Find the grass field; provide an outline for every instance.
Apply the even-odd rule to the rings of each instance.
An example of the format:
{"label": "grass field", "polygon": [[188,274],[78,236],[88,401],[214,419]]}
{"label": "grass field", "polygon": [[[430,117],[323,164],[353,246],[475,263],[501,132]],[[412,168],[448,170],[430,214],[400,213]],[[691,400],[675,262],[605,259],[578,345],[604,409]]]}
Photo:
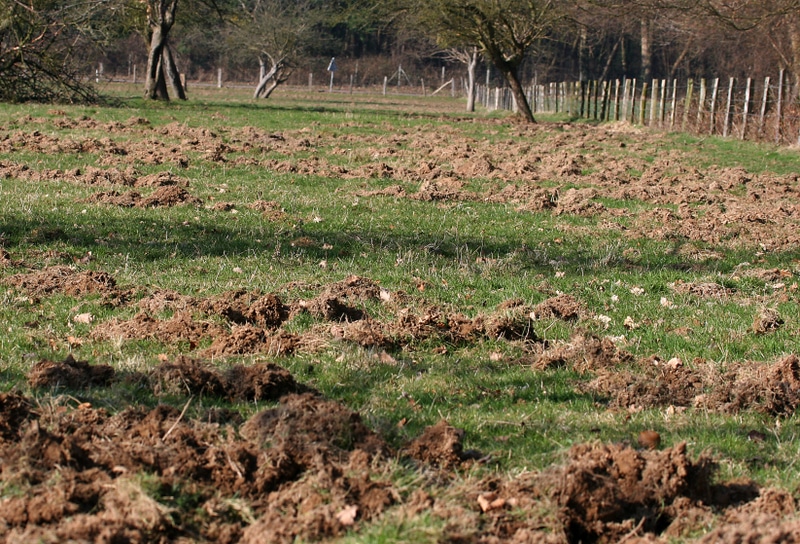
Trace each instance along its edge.
{"label": "grass field", "polygon": [[528,127],[498,113],[465,114],[451,98],[364,95],[282,90],[267,101],[253,102],[245,89],[196,90],[188,103],[144,103],[133,88],[114,87],[119,106],[0,105],[0,468],[0,536],[7,542],[89,540],[254,542],[336,540],[359,542],[611,542],[640,536],[655,541],[728,541],[732,538],[800,538],[795,496],[800,480],[797,409],[800,402],[800,362],[797,358],[800,195],[800,157],[794,149],[547,117]]}

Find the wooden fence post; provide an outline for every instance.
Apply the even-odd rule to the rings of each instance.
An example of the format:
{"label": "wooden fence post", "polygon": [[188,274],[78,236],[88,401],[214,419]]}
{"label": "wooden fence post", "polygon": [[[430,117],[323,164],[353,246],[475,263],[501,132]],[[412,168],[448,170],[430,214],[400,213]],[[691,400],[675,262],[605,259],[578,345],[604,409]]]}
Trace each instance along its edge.
{"label": "wooden fence post", "polygon": [[579,117],[584,119],[585,113],[585,102],[586,86],[585,81],[581,80],[579,83],[580,97],[580,102]]}
{"label": "wooden fence post", "polygon": [[600,117],[601,121],[608,121],[608,114],[609,96],[610,86],[609,81],[603,80],[602,85],[602,91],[601,112]]}
{"label": "wooden fence post", "polygon": [[671,106],[670,117],[670,130],[674,130],[676,112],[677,100],[677,79],[673,79],[672,88]]}
{"label": "wooden fence post", "polygon": [[650,108],[650,119],[649,123],[651,127],[655,126],[657,116],[658,90],[658,86],[659,80],[653,78],[652,83],[651,99]]}
{"label": "wooden fence post", "polygon": [[700,92],[698,102],[698,108],[696,124],[698,132],[700,129],[705,108],[705,104],[707,93],[706,81],[703,77],[700,81]]}
{"label": "wooden fence post", "polygon": [[770,78],[768,75],[765,79],[761,105],[759,115],[758,132],[758,136],[761,137],[763,133],[765,118],[766,114],[769,91],[770,82]]}
{"label": "wooden fence post", "polygon": [[643,81],[642,89],[640,99],[639,124],[643,126],[645,125],[646,111],[647,101],[648,81]]}
{"label": "wooden fence post", "polygon": [[685,131],[688,122],[689,112],[691,105],[694,83],[693,79],[691,77],[687,82],[687,89],[685,98],[684,103],[684,109],[681,126],[681,131]]}
{"label": "wooden fence post", "polygon": [[[635,123],[635,115],[636,93],[637,81],[635,78],[631,80],[630,90],[631,88],[630,99],[630,115],[629,119],[632,124]],[[627,111],[626,114],[627,117]]]}
{"label": "wooden fence post", "polygon": [[620,80],[616,78],[615,83],[614,105],[615,105],[614,118],[615,122],[620,120],[620,111],[619,113],[620,107]]}
{"label": "wooden fence post", "polygon": [[719,83],[719,78],[715,78],[713,84],[712,91],[712,95],[710,107],[710,128],[709,133],[714,135],[716,128],[716,108],[718,95]]}
{"label": "wooden fence post", "polygon": [[776,122],[775,139],[776,144],[780,143],[782,131],[781,132],[783,118],[783,97],[784,75],[784,69],[780,69],[779,74],[779,79],[778,84]]}
{"label": "wooden fence post", "polygon": [[595,80],[594,85],[595,89],[594,90],[594,98],[593,96],[594,104],[594,118],[596,121],[599,117],[601,121],[602,119],[599,115],[599,107],[598,109],[599,102],[601,83],[599,80]]}
{"label": "wooden fence post", "polygon": [[622,106],[621,120],[627,121],[627,115],[628,109],[627,104],[629,93],[629,89],[630,81],[628,78],[624,78],[623,84],[622,95],[622,101],[621,108]]}
{"label": "wooden fence post", "polygon": [[731,77],[729,81],[728,93],[724,120],[723,131],[723,137],[728,137],[731,121],[732,108],[733,92],[734,88],[735,78]]}
{"label": "wooden fence post", "polygon": [[740,139],[744,140],[745,138],[748,121],[749,114],[750,110],[752,78],[748,77],[746,80],[745,96],[744,100],[743,113],[742,129],[740,135]]}
{"label": "wooden fence post", "polygon": [[661,81],[661,89],[659,107],[659,128],[663,128],[665,117],[666,112],[667,80],[663,79]]}

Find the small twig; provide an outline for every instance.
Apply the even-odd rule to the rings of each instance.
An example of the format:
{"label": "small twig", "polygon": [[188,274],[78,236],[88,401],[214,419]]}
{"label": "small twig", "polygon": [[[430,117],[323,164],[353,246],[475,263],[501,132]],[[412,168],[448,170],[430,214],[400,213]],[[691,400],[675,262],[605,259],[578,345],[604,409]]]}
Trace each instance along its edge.
{"label": "small twig", "polygon": [[629,540],[637,535],[644,524],[647,518],[643,517],[637,525],[636,527],[635,527],[618,541],[618,544],[622,544]]}
{"label": "small twig", "polygon": [[189,406],[193,399],[193,397],[190,397],[179,416],[170,428],[164,435],[162,438],[162,442],[166,440],[181,420],[185,414]]}

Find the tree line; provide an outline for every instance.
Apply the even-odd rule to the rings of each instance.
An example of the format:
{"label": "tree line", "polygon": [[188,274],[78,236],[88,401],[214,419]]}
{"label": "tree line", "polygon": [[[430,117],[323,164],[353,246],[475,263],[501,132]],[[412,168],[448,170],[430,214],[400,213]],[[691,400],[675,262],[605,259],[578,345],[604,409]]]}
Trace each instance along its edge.
{"label": "tree line", "polygon": [[186,98],[179,73],[223,67],[232,72],[261,68],[254,97],[267,97],[296,70],[328,57],[362,60],[387,59],[398,65],[434,66],[448,63],[465,71],[469,109],[474,106],[475,71],[480,62],[491,64],[513,94],[519,115],[532,122],[533,116],[523,90],[523,82],[572,79],[581,81],[636,77],[645,81],[655,78],[734,76],[760,77],[784,68],[793,80],[794,98],[800,86],[800,0],[505,0],[86,0],[70,3],[53,0],[0,0],[0,101],[88,101],[101,99],[88,76],[88,68],[100,62],[116,66],[147,61],[142,94],[151,99]]}

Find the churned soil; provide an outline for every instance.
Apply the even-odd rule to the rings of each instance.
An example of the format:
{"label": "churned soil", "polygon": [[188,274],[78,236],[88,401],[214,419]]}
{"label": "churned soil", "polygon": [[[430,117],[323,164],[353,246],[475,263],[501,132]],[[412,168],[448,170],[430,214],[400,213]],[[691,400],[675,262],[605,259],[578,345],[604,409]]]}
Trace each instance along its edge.
{"label": "churned soil", "polygon": [[[702,454],[693,459],[684,443],[640,449],[621,443],[578,443],[560,461],[540,471],[475,477],[469,472],[487,457],[464,448],[465,432],[443,419],[396,449],[357,412],[298,381],[279,361],[300,353],[312,353],[337,343],[367,348],[382,362],[436,342],[445,351],[490,340],[510,343],[524,355],[513,363],[537,369],[568,367],[584,378],[575,389],[612,410],[634,411],[654,407],[735,414],[749,409],[773,417],[793,415],[800,405],[800,360],[793,353],[774,361],[727,362],[634,357],[619,339],[597,336],[579,328],[582,320],[595,318],[579,295],[556,293],[535,305],[515,298],[481,309],[437,305],[358,275],[324,285],[304,285],[299,297],[289,284],[280,294],[240,288],[205,297],[152,287],[123,286],[88,255],[75,257],[53,251],[36,257],[45,265],[28,267],[24,258],[0,247],[0,284],[34,299],[57,295],[99,299],[116,314],[100,319],[84,315],[85,338],[70,336],[70,344],[151,340],[180,348],[181,355],[162,355],[151,369],[125,370],[73,358],[37,361],[24,375],[32,396],[13,391],[0,394],[0,542],[284,542],[329,540],[387,516],[409,525],[422,518],[439,520],[442,542],[587,542],[799,542],[800,524],[794,495],[747,480],[720,481],[715,461]],[[225,212],[249,209],[276,223],[293,220],[280,201],[197,198],[183,171],[202,161],[267,171],[365,180],[352,198],[420,200],[444,207],[459,202],[501,203],[509,212],[595,217],[598,227],[627,237],[677,241],[681,253],[693,260],[716,259],[708,244],[727,249],[795,250],[800,240],[800,175],[752,174],[740,168],[686,168],[679,153],[663,149],[653,161],[631,152],[656,144],[657,136],[622,125],[590,127],[567,124],[514,128],[514,137],[493,141],[468,137],[454,127],[333,136],[306,128],[276,132],[253,127],[212,130],[175,123],[157,127],[141,117],[112,123],[64,116],[45,119],[22,117],[24,129],[6,131],[0,141],[0,177],[39,183],[81,184],[85,205],[154,208],[184,205]],[[85,389],[116,385],[152,393],[153,405],[120,404],[111,410],[81,399]],[[12,158],[16,153],[87,154],[94,166],[69,170],[44,169]],[[670,293],[709,301],[737,297],[736,289],[712,281],[669,284]],[[766,303],[754,314],[750,334],[771,336],[787,325],[776,308]],[[561,320],[576,328],[567,341],[545,341],[534,332],[536,320]],[[205,407],[198,399],[272,404],[245,419],[238,411]],[[794,278],[791,270],[749,268],[740,273],[777,286]],[[63,240],[70,236],[60,228],[39,227],[28,233],[27,242]],[[410,488],[392,482],[397,466],[412,467],[421,475]],[[370,161],[339,163],[356,149]],[[314,323],[304,333],[291,326],[298,317]],[[241,363],[241,355],[266,357],[270,362]],[[40,125],[56,126],[60,134],[35,129]],[[315,244],[298,235],[295,248]],[[171,171],[143,175],[159,164]]]}

